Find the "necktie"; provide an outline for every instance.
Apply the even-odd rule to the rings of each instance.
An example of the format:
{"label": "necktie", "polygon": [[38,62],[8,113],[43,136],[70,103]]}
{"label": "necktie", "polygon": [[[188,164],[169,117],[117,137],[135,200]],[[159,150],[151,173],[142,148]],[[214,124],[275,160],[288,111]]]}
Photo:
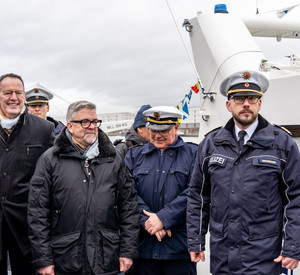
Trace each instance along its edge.
{"label": "necktie", "polygon": [[244,137],[247,133],[248,132],[241,130],[243,131],[239,131],[238,135],[239,139],[238,142],[240,149],[242,149],[244,144]]}

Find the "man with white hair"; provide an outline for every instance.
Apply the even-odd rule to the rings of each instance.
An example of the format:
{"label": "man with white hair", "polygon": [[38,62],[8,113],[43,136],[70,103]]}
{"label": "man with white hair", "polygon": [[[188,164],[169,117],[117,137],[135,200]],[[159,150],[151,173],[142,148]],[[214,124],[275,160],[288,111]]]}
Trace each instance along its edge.
{"label": "man with white hair", "polygon": [[186,229],[186,220],[187,190],[194,164],[197,149],[197,145],[184,142],[178,134],[179,124],[181,123],[182,113],[174,107],[168,106],[159,106],[148,109],[142,113],[146,116],[146,126],[150,132],[150,142],[144,145],[131,148],[124,159],[132,179],[138,195],[140,218],[140,225],[141,229],[139,247],[139,257],[135,263],[134,270],[135,274],[154,275],[191,275],[196,274],[196,264],[191,262],[187,248]]}

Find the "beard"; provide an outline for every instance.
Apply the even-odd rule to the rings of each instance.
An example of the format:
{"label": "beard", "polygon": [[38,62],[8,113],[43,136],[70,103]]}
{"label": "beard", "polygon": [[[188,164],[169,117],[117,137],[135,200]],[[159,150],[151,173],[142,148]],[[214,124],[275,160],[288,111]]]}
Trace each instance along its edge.
{"label": "beard", "polygon": [[248,110],[246,111],[251,113],[246,117],[248,118],[243,118],[243,119],[238,116],[242,113],[244,112],[242,111],[238,113],[240,114],[233,113],[233,116],[234,120],[244,127],[249,126],[254,123],[257,119],[258,118],[258,114],[256,113],[255,115],[252,111]]}
{"label": "beard", "polygon": [[83,140],[86,144],[91,145],[95,142],[97,138],[97,134],[93,132],[93,133],[84,134],[86,135],[83,137]]}

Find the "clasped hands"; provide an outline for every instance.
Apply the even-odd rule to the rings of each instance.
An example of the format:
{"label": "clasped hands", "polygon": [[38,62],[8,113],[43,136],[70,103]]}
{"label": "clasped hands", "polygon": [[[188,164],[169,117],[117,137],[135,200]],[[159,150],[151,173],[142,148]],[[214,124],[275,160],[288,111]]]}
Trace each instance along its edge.
{"label": "clasped hands", "polygon": [[164,226],[162,222],[155,213],[152,213],[145,210],[143,210],[143,213],[147,216],[149,217],[145,223],[145,230],[151,235],[155,235],[158,241],[161,242],[161,241],[166,234],[169,237],[173,236],[172,235],[171,231],[169,228],[168,230],[164,229]]}

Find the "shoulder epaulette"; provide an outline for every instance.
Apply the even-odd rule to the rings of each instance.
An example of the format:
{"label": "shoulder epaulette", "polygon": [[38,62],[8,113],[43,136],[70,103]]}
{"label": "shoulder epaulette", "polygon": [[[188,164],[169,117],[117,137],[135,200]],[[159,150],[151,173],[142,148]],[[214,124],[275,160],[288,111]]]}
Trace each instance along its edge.
{"label": "shoulder epaulette", "polygon": [[223,127],[221,126],[218,127],[213,129],[208,132],[203,136],[205,136],[216,130],[218,130]]}
{"label": "shoulder epaulette", "polygon": [[136,144],[129,147],[128,146],[128,150],[132,148],[144,145],[143,143],[139,143],[141,144]]}
{"label": "shoulder epaulette", "polygon": [[292,134],[289,130],[282,126],[274,124],[274,126],[278,127],[279,128],[287,133],[291,136],[292,136]]}

